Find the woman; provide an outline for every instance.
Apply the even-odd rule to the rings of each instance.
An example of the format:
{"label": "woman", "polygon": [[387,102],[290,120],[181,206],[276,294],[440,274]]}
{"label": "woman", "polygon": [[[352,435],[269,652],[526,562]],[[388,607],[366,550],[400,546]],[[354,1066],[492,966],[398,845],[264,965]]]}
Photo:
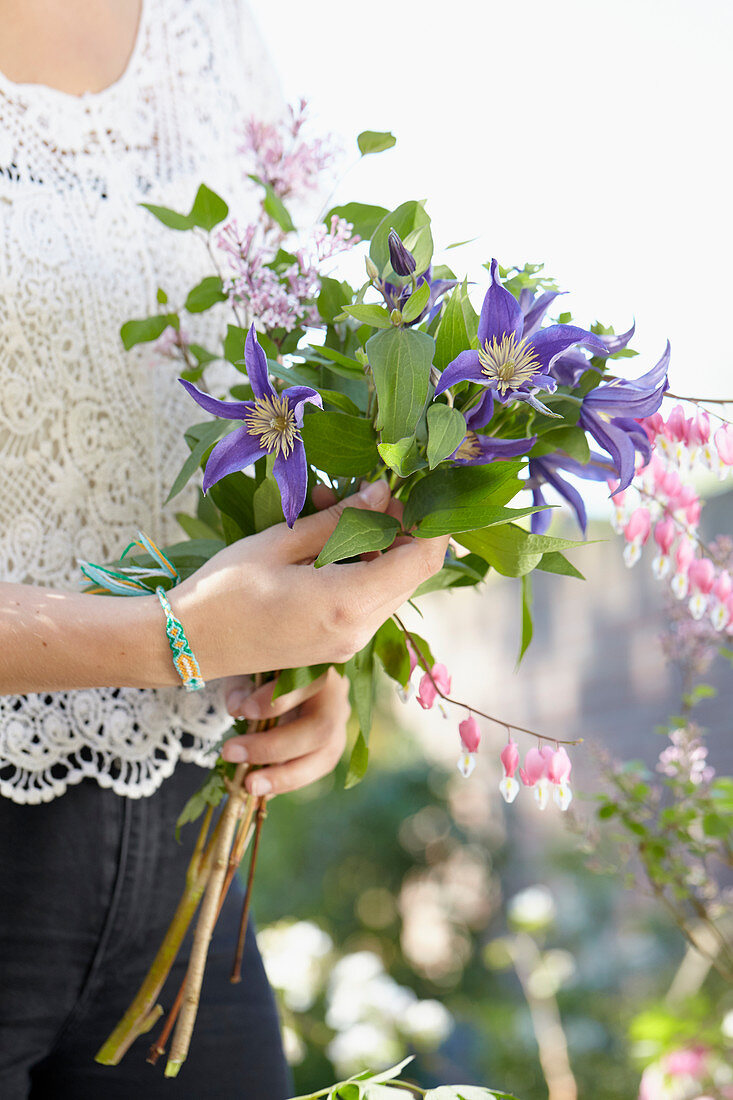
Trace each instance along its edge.
{"label": "woman", "polygon": [[[311,563],[337,522],[339,505],[228,547],[169,596],[210,686],[202,692],[183,693],[168,648],[161,609],[155,597],[124,600],[78,594],[78,559],[113,560],[139,527],[162,544],[179,539],[171,509],[162,506],[192,410],[171,369],[148,346],[125,355],[116,335],[123,320],[155,312],[158,286],[176,303],[209,263],[200,241],[165,230],[138,205],[144,201],[185,208],[202,180],[247,209],[231,128],[244,114],[266,114],[280,99],[250,16],[240,0],[0,0],[0,473],[0,875],[0,1094],[3,1100],[171,1095],[276,1100],[289,1092],[274,1006],[251,932],[241,986],[227,983],[232,935],[240,900],[232,895],[212,948],[191,1054],[174,1085],[145,1064],[143,1036],[118,1068],[98,1067],[92,1058],[135,991],[176,903],[193,836],[172,844],[174,820],[202,777],[231,713],[256,718],[269,704],[267,688],[250,694],[246,674],[309,663],[344,660],[442,563],[445,540],[416,540],[360,565],[313,570]],[[332,672],[307,690],[284,697],[266,712],[285,716],[283,728],[228,741],[227,754],[265,765],[247,781],[252,793],[284,793],[329,773],[343,750],[347,709],[345,683]],[[347,503],[383,510],[391,506],[387,486],[377,484]],[[183,975],[179,961],[161,998],[168,1004]],[[207,313],[196,337],[214,339],[216,319]]]}

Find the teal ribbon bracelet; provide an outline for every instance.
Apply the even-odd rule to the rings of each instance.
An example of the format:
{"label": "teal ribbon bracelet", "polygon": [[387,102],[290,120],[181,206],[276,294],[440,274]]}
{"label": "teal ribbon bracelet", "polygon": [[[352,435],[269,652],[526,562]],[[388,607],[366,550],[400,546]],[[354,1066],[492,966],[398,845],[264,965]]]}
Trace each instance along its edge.
{"label": "teal ribbon bracelet", "polygon": [[174,665],[183,683],[185,690],[190,692],[202,689],[206,685],[201,676],[200,667],[187,639],[183,626],[173,613],[164,589],[160,586],[155,590],[166,617],[166,632],[173,660]]}

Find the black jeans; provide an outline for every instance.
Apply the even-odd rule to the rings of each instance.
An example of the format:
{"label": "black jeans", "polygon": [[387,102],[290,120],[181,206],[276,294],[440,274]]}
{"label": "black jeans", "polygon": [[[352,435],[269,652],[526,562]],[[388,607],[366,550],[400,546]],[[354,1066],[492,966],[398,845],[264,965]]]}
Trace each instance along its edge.
{"label": "black jeans", "polygon": [[[50,803],[23,807],[0,797],[0,1097],[4,1100],[105,1100],[215,1097],[219,1100],[281,1100],[290,1095],[289,1077],[282,1051],[277,1013],[252,930],[248,931],[241,985],[228,982],[242,901],[242,888],[233,882],[212,943],[190,1053],[176,1080],[163,1078],[164,1058],[153,1068],[144,1057],[161,1024],[137,1039],[116,1068],[96,1064],[93,1057],[134,996],[171,919],[183,887],[186,866],[198,832],[196,823],[183,828],[181,846],[174,839],[175,820],[187,798],[202,783],[205,773],[194,765],[181,765],[151,798],[123,799],[87,779]],[[190,942],[190,933],[158,1001],[168,1010],[183,978]]]}

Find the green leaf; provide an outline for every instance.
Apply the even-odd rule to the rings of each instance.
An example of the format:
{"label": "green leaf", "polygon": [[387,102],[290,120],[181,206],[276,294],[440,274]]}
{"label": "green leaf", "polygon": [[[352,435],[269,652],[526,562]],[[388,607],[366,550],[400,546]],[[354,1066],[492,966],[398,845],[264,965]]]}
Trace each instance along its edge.
{"label": "green leaf", "polygon": [[363,131],[358,136],[357,141],[360,152],[362,156],[379,153],[393,147],[396,143],[396,137],[390,132]]}
{"label": "green leaf", "polygon": [[500,573],[507,576],[521,576],[529,572],[539,564],[545,552],[587,544],[571,540],[555,539],[548,536],[532,535],[513,524],[506,525],[475,531],[462,533],[456,536],[456,541],[481,557]]}
{"label": "green leaf", "polygon": [[249,178],[264,189],[265,195],[263,202],[263,208],[266,214],[286,233],[294,232],[295,227],[291,217],[284,204],[271,185],[254,174],[249,174]]}
{"label": "green leaf", "polygon": [[703,829],[706,835],[715,838],[723,838],[730,837],[731,831],[731,822],[729,817],[720,816],[716,813],[706,813],[703,817]]}
{"label": "green leaf", "polygon": [[406,643],[405,636],[394,620],[390,618],[384,622],[377,632],[374,639],[374,652],[381,662],[386,673],[404,688],[407,684],[410,677],[410,661]]}
{"label": "green leaf", "polygon": [[378,421],[376,427],[382,432],[382,442],[393,443],[413,435],[425,409],[430,390],[430,373],[435,345],[431,337],[418,331],[391,327],[386,331],[377,333],[368,340],[366,348],[378,396]]}
{"label": "green leaf", "polygon": [[558,551],[552,551],[543,554],[542,558],[536,568],[542,571],[574,577],[578,579],[585,580],[584,575]]}
{"label": "green leaf", "polygon": [[331,278],[323,277],[321,281],[321,289],[317,299],[317,307],[322,318],[328,322],[332,322],[336,316],[343,312],[345,306],[351,303],[353,295],[352,287],[346,282],[341,282]]}
{"label": "green leaf", "polygon": [[156,299],[159,304],[163,305],[167,304],[168,300],[168,295],[162,288],[158,288],[156,294]]}
{"label": "green leaf", "polygon": [[435,514],[476,505],[503,505],[506,501],[506,493],[501,491],[508,486],[513,495],[523,484],[515,477],[522,464],[516,461],[502,461],[495,463],[477,466],[443,467],[432,472],[413,485],[405,507],[403,522],[406,530],[410,530],[423,520]]}
{"label": "green leaf", "polygon": [[356,742],[352,751],[349,763],[348,770],[344,783],[346,789],[354,787],[361,781],[365,774],[368,766],[369,752],[367,743],[362,733],[359,732]]}
{"label": "green leaf", "polygon": [[516,1100],[516,1098],[504,1092],[499,1092],[481,1087],[466,1085],[445,1085],[437,1088],[428,1090],[424,1095],[424,1100]]}
{"label": "green leaf", "polygon": [[351,701],[358,719],[361,733],[367,744],[372,723],[372,714],[375,684],[374,679],[374,639],[372,638],[365,647],[352,657],[345,667],[345,673],[349,677],[351,688]]}
{"label": "green leaf", "polygon": [[326,225],[330,227],[332,216],[342,218],[353,225],[355,233],[364,240],[370,240],[376,228],[388,212],[384,207],[353,202],[348,204],[334,207],[326,214],[324,221]]}
{"label": "green leaf", "polygon": [[433,513],[421,521],[414,533],[419,538],[429,538],[503,525],[521,519],[541,509],[533,507],[515,509],[489,504],[473,504],[462,507],[453,507]]}
{"label": "green leaf", "polygon": [[412,293],[401,311],[404,323],[410,323],[416,319],[423,311],[427,305],[430,295],[430,286],[426,279]]}
{"label": "green leaf", "polygon": [[227,301],[227,296],[223,291],[221,278],[217,276],[208,276],[190,291],[186,299],[185,308],[190,313],[200,313],[207,310],[217,303]]}
{"label": "green leaf", "polygon": [[204,367],[209,363],[219,358],[219,356],[210,352],[201,345],[193,343],[189,345],[189,350],[196,360],[200,367]]}
{"label": "green leaf", "polygon": [[279,697],[308,686],[327,672],[331,665],[327,664],[320,664],[316,665],[281,670],[278,674],[272,697],[273,701]]}
{"label": "green leaf", "polygon": [[180,324],[178,315],[174,313],[157,315],[146,318],[127,321],[121,326],[120,334],[125,350],[129,350],[134,346],[141,343],[154,341],[160,337],[167,327],[171,326],[177,330]]}
{"label": "green leaf", "polygon": [[202,787],[191,796],[185,805],[176,822],[176,840],[180,840],[180,828],[187,823],[194,821],[205,811],[208,806],[217,806],[226,793],[226,788],[223,775],[215,769],[207,777]]}
{"label": "green leaf", "polygon": [[232,430],[237,425],[233,423],[218,419],[213,421],[208,421],[196,426],[199,430],[198,441],[185,461],[174,482],[164,503],[169,503],[184,487],[199,467],[205,453],[220,437]]}
{"label": "green leaf", "polygon": [[375,328],[386,329],[393,327],[390,315],[384,307],[376,304],[358,304],[354,305],[349,305],[344,307],[344,312],[362,323],[368,324]]}
{"label": "green leaf", "polygon": [[421,203],[413,200],[402,204],[397,208],[386,215],[379,224],[373,234],[370,249],[370,257],[384,277],[391,281],[401,285],[402,281],[391,266],[388,239],[390,230],[394,228],[407,248],[414,255],[416,262],[415,276],[424,272],[431,262],[433,251],[433,243],[430,227],[430,218]]}
{"label": "green leaf", "polygon": [[584,465],[590,461],[590,450],[586,435],[582,428],[576,426],[552,428],[541,435],[531,452],[532,457],[539,457],[557,451],[562,451],[578,462]]}
{"label": "green leaf", "polygon": [[169,228],[180,231],[184,231],[192,229],[195,223],[191,219],[190,215],[184,215],[174,211],[167,207],[144,203],[139,204],[149,211],[160,221]]}
{"label": "green leaf", "polygon": [[282,502],[279,488],[270,470],[268,470],[268,475],[255,489],[253,497],[254,525],[257,532],[265,530],[272,526],[283,522],[283,513]]}
{"label": "green leaf", "polygon": [[400,522],[393,517],[379,512],[348,507],[342,512],[335,529],[318,556],[314,564],[319,567],[367,552],[383,550],[390,546],[400,531]]}
{"label": "green leaf", "polygon": [[394,443],[380,443],[377,448],[380,456],[386,465],[401,477],[408,477],[417,470],[426,466],[425,460],[420,456],[415,436],[408,436]]}
{"label": "green leaf", "polygon": [[254,509],[254,496],[257,486],[254,478],[240,471],[236,471],[219,480],[209,489],[208,496],[222,513],[234,521],[242,535],[249,535],[256,532]]}
{"label": "green leaf", "polygon": [[435,365],[441,372],[460,352],[470,349],[470,340],[463,309],[463,300],[467,295],[467,282],[462,285],[455,287],[446,302],[441,313],[441,319],[436,335],[436,342]]}
{"label": "green leaf", "polygon": [[219,196],[205,185],[203,183],[198,190],[189,216],[193,224],[209,232],[226,218],[229,212],[226,202]]}
{"label": "green leaf", "polygon": [[324,403],[333,405],[337,409],[350,415],[361,418],[361,411],[354,401],[345,394],[338,391],[321,388],[319,391]]}
{"label": "green leaf", "polygon": [[245,342],[248,331],[240,327],[229,324],[224,342],[224,346],[223,353],[226,360],[235,365],[244,360],[245,350]]}
{"label": "green leaf", "polygon": [[314,389],[318,380],[318,373],[316,369],[306,364],[300,364],[296,366],[286,366],[268,357],[267,361],[268,373],[273,376],[285,381],[287,385],[307,385]]}
{"label": "green leaf", "polygon": [[448,558],[440,571],[421,584],[412,595],[413,600],[432,592],[454,587],[473,586],[483,581],[488,570],[488,564],[476,555],[469,554],[461,558]]}
{"label": "green leaf", "polygon": [[521,577],[522,608],[522,631],[520,644],[520,648],[517,661],[517,667],[520,665],[524,655],[531,642],[533,635],[533,625],[531,609],[532,598],[531,575],[528,574]]}
{"label": "green leaf", "polygon": [[329,361],[329,368],[347,378],[364,377],[364,368],[358,361],[347,356],[335,349],[322,345],[315,345],[311,344],[310,347],[321,357]]}
{"label": "green leaf", "polygon": [[457,409],[441,403],[433,403],[428,409],[427,416],[428,438],[427,453],[428,463],[431,470],[455,451],[465,437],[467,428],[464,415]]}
{"label": "green leaf", "polygon": [[186,513],[179,512],[175,514],[176,520],[187,535],[192,539],[217,539],[219,534],[206,523],[197,517],[190,516]]}
{"label": "green leaf", "polygon": [[352,477],[369,474],[378,465],[377,441],[371,422],[362,417],[340,412],[313,411],[304,417],[301,434],[309,463],[333,477]]}

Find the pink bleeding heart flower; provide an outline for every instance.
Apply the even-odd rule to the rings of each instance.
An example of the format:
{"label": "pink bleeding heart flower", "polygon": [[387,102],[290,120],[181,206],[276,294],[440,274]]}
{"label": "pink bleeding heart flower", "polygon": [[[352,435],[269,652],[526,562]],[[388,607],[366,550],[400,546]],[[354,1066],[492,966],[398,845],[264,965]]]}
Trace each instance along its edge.
{"label": "pink bleeding heart flower", "polygon": [[698,1078],[705,1075],[709,1053],[708,1049],[702,1046],[697,1046],[690,1048],[685,1048],[670,1052],[665,1059],[665,1070],[672,1076],[690,1076]]}
{"label": "pink bleeding heart flower", "polygon": [[550,782],[553,786],[553,798],[562,811],[566,811],[572,799],[572,793],[568,779],[572,765],[564,746],[560,746],[550,757],[547,769],[547,775]]}
{"label": "pink bleeding heart flower", "polygon": [[699,446],[704,446],[708,441],[710,437],[711,431],[710,419],[708,413],[704,411],[698,411],[697,415],[692,419],[689,435],[691,442]]}
{"label": "pink bleeding heart flower", "polygon": [[459,724],[459,730],[462,746],[462,751],[457,764],[459,771],[467,779],[475,768],[475,755],[480,743],[481,735],[478,723],[472,715]]}
{"label": "pink bleeding heart flower", "polygon": [[671,583],[672,592],[678,600],[684,599],[689,590],[688,571],[690,564],[695,556],[694,544],[686,537],[680,541],[674,555],[676,571]]}
{"label": "pink bleeding heart flower", "polygon": [[688,567],[688,579],[694,593],[689,602],[690,613],[695,620],[700,620],[708,607],[708,596],[712,589],[715,579],[715,567],[710,559],[704,558],[694,558]]}
{"label": "pink bleeding heart flower", "polygon": [[725,603],[733,590],[733,582],[728,571],[725,570],[720,573],[716,579],[712,589],[713,594],[721,603]]}
{"label": "pink bleeding heart flower", "polygon": [[445,665],[437,663],[432,666],[430,674],[425,673],[421,679],[417,696],[417,701],[423,709],[431,709],[440,691],[445,695],[450,693],[452,681]]}
{"label": "pink bleeding heart flower", "polygon": [[680,442],[686,440],[687,432],[687,423],[682,406],[678,404],[672,411],[669,416],[666,423],[666,435],[672,440]]}
{"label": "pink bleeding heart flower", "polygon": [[674,522],[668,518],[657,523],[654,529],[654,539],[663,555],[668,555],[676,536],[676,528]]}
{"label": "pink bleeding heart flower", "polygon": [[409,638],[406,638],[406,647],[409,659],[410,678],[419,662],[417,654]]}
{"label": "pink bleeding heart flower", "polygon": [[525,786],[533,787],[536,800],[541,810],[546,807],[548,799],[548,786],[547,771],[553,751],[550,746],[546,745],[539,749],[534,747],[526,753],[524,769],[520,768],[520,778]]}
{"label": "pink bleeding heart flower", "polygon": [[513,802],[519,791],[519,784],[515,778],[515,774],[519,763],[519,751],[516,743],[511,738],[500,754],[503,773],[503,777],[499,785],[500,792],[507,803]]}
{"label": "pink bleeding heart flower", "polygon": [[624,536],[628,542],[633,542],[638,541],[645,543],[648,538],[651,527],[651,518],[648,509],[639,507],[632,513],[624,530]]}
{"label": "pink bleeding heart flower", "polygon": [[718,429],[714,436],[714,441],[721,461],[725,466],[733,466],[733,429],[730,424],[725,424]]}

